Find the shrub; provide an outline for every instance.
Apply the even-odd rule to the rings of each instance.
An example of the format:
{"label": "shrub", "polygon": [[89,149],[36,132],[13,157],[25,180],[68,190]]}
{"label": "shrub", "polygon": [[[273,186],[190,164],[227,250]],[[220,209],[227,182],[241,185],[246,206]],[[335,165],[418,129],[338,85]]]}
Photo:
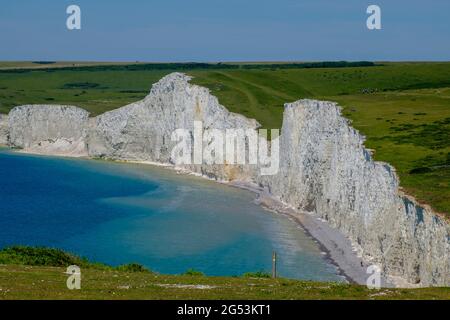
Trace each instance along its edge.
{"label": "shrub", "polygon": [[14,264],[19,265],[42,266],[67,267],[70,265],[76,265],[80,267],[104,270],[114,270],[128,272],[152,272],[140,264],[135,263],[125,264],[114,268],[103,263],[91,262],[87,259],[65,252],[61,249],[41,247],[19,246],[11,246],[0,250],[0,264]]}
{"label": "shrub", "polygon": [[59,249],[40,247],[16,246],[8,247],[0,251],[0,264],[15,264],[37,266],[45,266],[66,267],[70,265],[88,266],[89,262],[85,259],[65,252]]}
{"label": "shrub", "polygon": [[64,84],[62,88],[65,89],[89,89],[98,88],[100,84],[96,83],[86,82],[77,82],[75,83],[68,83]]}
{"label": "shrub", "polygon": [[200,271],[196,270],[192,268],[188,269],[184,274],[184,275],[195,276],[204,276],[204,273]]}
{"label": "shrub", "polygon": [[409,171],[410,174],[418,174],[427,173],[433,171],[428,167],[418,167],[420,168],[415,168]]}
{"label": "shrub", "polygon": [[130,263],[130,264],[121,265],[115,268],[116,270],[126,272],[148,272],[146,273],[152,272],[141,264],[134,263]]}
{"label": "shrub", "polygon": [[271,278],[271,275],[268,273],[264,271],[258,271],[256,272],[248,272],[243,274],[243,277],[254,278]]}

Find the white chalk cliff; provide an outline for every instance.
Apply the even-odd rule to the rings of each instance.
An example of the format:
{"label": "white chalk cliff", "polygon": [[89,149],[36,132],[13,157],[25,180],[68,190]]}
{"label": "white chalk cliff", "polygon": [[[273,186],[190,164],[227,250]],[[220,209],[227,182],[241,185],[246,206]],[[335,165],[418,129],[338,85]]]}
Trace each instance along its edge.
{"label": "white chalk cliff", "polygon": [[[444,219],[435,214],[427,207],[419,206],[416,202],[399,191],[398,179],[393,168],[385,163],[373,161],[370,152],[364,148],[364,139],[341,114],[340,109],[335,103],[311,100],[301,100],[293,103],[286,104],[280,141],[280,171],[274,176],[261,176],[256,165],[198,165],[184,166],[189,170],[219,180],[252,182],[266,189],[276,198],[288,205],[301,211],[307,211],[328,221],[330,225],[349,237],[366,260],[381,266],[385,274],[403,279],[410,283],[422,286],[450,286],[450,226]],[[100,157],[110,159],[150,161],[164,163],[174,163],[170,153],[176,142],[171,141],[171,133],[178,128],[192,129],[194,120],[203,121],[204,127],[220,129],[235,128],[256,128],[260,125],[254,120],[230,112],[205,88],[190,84],[188,76],[180,73],[172,73],[154,84],[148,96],[143,100],[90,119],[87,112],[77,107],[29,105],[16,107],[6,116],[0,116],[0,144],[6,143],[30,152],[60,155]]]}
{"label": "white chalk cliff", "polygon": [[77,107],[71,106],[28,105],[15,107],[9,114],[8,120],[9,124],[8,137],[9,142],[12,146],[16,146],[30,152],[60,155],[87,156],[86,138],[88,133],[88,125],[89,113],[86,111]]}
{"label": "white chalk cliff", "polygon": [[301,100],[285,106],[280,146],[280,172],[266,181],[271,193],[282,201],[291,205],[300,210],[313,212],[349,237],[360,250],[366,260],[380,265],[385,275],[401,277],[411,284],[427,285],[450,285],[450,225],[443,219],[436,215],[428,208],[421,207],[412,200],[399,192],[399,183],[394,169],[388,164],[372,160],[370,152],[363,147],[364,139],[341,115],[340,109],[335,103],[307,100]]}
{"label": "white chalk cliff", "polygon": [[0,145],[6,145],[8,142],[8,133],[9,129],[8,120],[8,116],[6,115],[0,114]]}

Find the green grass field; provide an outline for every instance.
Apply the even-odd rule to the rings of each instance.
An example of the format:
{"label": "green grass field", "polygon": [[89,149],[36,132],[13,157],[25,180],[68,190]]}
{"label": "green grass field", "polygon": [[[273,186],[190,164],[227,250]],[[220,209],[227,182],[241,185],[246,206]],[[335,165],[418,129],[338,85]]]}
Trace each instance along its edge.
{"label": "green grass field", "polygon": [[138,67],[130,69],[125,67],[91,66],[80,68],[52,68],[27,70],[24,63],[16,65],[23,70],[0,70],[0,112],[6,113],[16,105],[41,103],[50,104],[68,104],[80,106],[96,115],[143,98],[148,92],[152,84],[168,73],[175,71],[186,72],[194,77],[193,82],[208,87],[224,106],[231,110],[256,119],[266,128],[280,128],[284,103],[303,98],[310,98],[337,101],[344,107],[344,115],[353,121],[353,126],[367,137],[366,146],[375,150],[375,159],[388,162],[396,168],[403,188],[421,202],[429,204],[436,210],[449,217],[450,203],[450,63],[392,63],[382,62],[376,66],[335,68],[303,68],[291,66],[284,68],[282,64],[237,64],[232,68],[217,65],[206,68],[198,67],[161,65],[149,68]]}
{"label": "green grass field", "polygon": [[216,277],[181,275],[163,275],[141,272],[131,272],[90,269],[82,270],[81,290],[69,290],[66,286],[67,277],[65,268],[57,267],[35,267],[15,265],[0,265],[0,299],[99,299],[218,299],[222,300],[233,299],[293,299],[297,300],[306,299],[310,300],[343,299],[430,299],[450,300],[450,288],[395,289],[370,290],[364,286],[283,279],[252,278],[244,277]]}
{"label": "green grass field", "polygon": [[[138,267],[134,264],[115,268],[88,261],[56,249],[21,247],[0,250],[0,299],[224,299],[383,299],[450,299],[450,288],[392,289],[370,290],[364,286],[346,284],[291,280],[282,278],[274,279],[249,275],[232,277],[211,277],[200,275],[191,271],[181,275],[161,275]],[[81,268],[81,290],[69,290],[66,285],[67,276],[66,267],[71,264],[78,264]]]}

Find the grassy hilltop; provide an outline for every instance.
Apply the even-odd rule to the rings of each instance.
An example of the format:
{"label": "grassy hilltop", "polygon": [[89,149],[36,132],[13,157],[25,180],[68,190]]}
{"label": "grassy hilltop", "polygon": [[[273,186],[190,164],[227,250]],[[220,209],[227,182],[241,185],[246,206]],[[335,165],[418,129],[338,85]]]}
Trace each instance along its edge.
{"label": "grassy hilltop", "polygon": [[[88,261],[56,249],[24,247],[14,247],[0,250],[0,299],[191,299],[446,299],[450,299],[450,288],[392,289],[370,290],[366,287],[357,285],[293,280],[280,278],[276,279],[267,278],[265,274],[257,273],[233,277],[210,277],[191,271],[181,275],[163,275],[152,272],[136,264],[113,267]],[[77,263],[81,268],[81,290],[68,290],[66,286],[66,266]]]}
{"label": "grassy hilltop", "polygon": [[374,65],[367,63],[254,63],[224,64],[132,64],[59,63],[55,64],[35,63],[0,63],[0,113],[6,113],[16,105],[41,103],[50,104],[68,104],[80,106],[96,115],[143,98],[148,92],[151,85],[169,72],[180,71],[194,76],[193,82],[209,88],[229,110],[257,119],[265,128],[280,128],[284,103],[303,98],[311,98],[336,101],[344,107],[344,115],[353,121],[353,126],[367,136],[366,146],[375,150],[375,159],[388,162],[396,168],[401,180],[401,186],[420,201],[430,204],[433,208],[449,217],[450,203],[450,63],[429,63],[425,62],[409,63],[378,63]]}

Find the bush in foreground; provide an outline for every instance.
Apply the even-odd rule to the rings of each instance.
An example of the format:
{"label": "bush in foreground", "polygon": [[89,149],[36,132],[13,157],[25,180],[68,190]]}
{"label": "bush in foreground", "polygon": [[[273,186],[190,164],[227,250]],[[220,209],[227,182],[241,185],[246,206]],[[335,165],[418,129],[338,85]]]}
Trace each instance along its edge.
{"label": "bush in foreground", "polygon": [[196,270],[192,268],[188,269],[184,274],[184,275],[195,276],[204,276],[204,273],[200,271]]}
{"label": "bush in foreground", "polygon": [[268,273],[264,271],[258,271],[256,272],[248,272],[243,274],[243,277],[252,278],[271,278],[271,275]]}
{"label": "bush in foreground", "polygon": [[87,259],[81,258],[75,255],[67,253],[62,250],[53,248],[20,246],[13,246],[5,248],[0,251],[0,264],[7,264],[29,265],[34,266],[49,266],[62,267],[72,265],[77,265],[84,268],[90,264]]}
{"label": "bush in foreground", "polygon": [[141,264],[134,263],[130,263],[130,264],[121,265],[115,268],[115,270],[126,272],[148,272],[146,273],[152,272]]}
{"label": "bush in foreground", "polygon": [[87,259],[64,251],[60,249],[43,247],[17,246],[12,246],[1,249],[0,252],[0,264],[26,265],[33,266],[67,267],[71,265],[76,265],[82,268],[90,268],[104,270],[114,270],[126,272],[152,272],[140,264],[134,263],[126,264],[116,267],[112,267],[103,263],[91,262]]}

